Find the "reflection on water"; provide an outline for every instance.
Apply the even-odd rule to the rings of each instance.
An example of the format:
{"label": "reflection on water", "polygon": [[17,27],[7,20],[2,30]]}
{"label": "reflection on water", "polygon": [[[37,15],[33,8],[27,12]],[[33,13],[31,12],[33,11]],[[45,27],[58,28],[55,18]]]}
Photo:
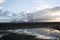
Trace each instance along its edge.
{"label": "reflection on water", "polygon": [[[12,30],[8,30],[8,32],[11,32],[21,34],[32,35],[37,37],[34,38],[46,39],[59,39],[60,37],[60,30],[53,29],[47,28],[35,28],[31,29],[18,29]],[[6,31],[7,31],[7,30],[6,29]]]}

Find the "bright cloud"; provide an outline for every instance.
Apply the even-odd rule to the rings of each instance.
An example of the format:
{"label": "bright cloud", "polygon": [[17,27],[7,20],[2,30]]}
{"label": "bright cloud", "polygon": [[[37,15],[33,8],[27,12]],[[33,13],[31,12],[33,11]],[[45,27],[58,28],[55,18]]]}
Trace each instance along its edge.
{"label": "bright cloud", "polygon": [[60,11],[55,11],[57,12],[51,12],[44,15],[46,15],[51,16],[53,19],[58,21],[59,20],[60,22]]}
{"label": "bright cloud", "polygon": [[34,9],[36,11],[42,10],[50,7],[48,6],[50,5],[43,4],[41,5],[35,6]]}
{"label": "bright cloud", "polygon": [[48,11],[50,12],[44,15],[56,16],[56,17],[59,16],[60,16],[60,11],[54,12]]}
{"label": "bright cloud", "polygon": [[33,0],[36,4],[35,8],[34,6],[33,9],[35,11],[37,11],[45,9],[51,7],[49,5],[44,2],[46,1],[40,0]]}
{"label": "bright cloud", "polygon": [[6,1],[4,0],[0,0],[0,4]]}

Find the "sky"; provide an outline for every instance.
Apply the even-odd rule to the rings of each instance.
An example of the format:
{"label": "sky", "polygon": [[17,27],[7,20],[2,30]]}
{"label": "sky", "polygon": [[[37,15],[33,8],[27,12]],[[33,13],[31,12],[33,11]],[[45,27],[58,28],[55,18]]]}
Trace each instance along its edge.
{"label": "sky", "polygon": [[23,11],[32,12],[45,9],[47,8],[51,8],[56,6],[60,6],[60,0],[0,0],[0,9],[3,9],[1,8],[6,9],[7,9],[14,12],[19,12]]}
{"label": "sky", "polygon": [[[18,14],[22,12],[24,13],[25,12],[25,13],[37,13],[33,15],[36,15],[36,16],[34,16],[35,19],[39,18],[38,19],[41,19],[41,20],[37,21],[40,22],[42,19],[44,21],[46,20],[46,21],[53,21],[51,19],[52,18],[54,22],[57,20],[57,21],[60,21],[60,0],[0,0],[0,11],[1,9],[4,9],[4,10],[9,10],[9,13],[10,11],[14,13],[17,13]],[[8,14],[8,17],[10,14]],[[40,13],[42,14],[40,15]],[[4,20],[1,18],[2,20]],[[46,10],[46,9],[48,9]],[[51,11],[51,10],[53,10]],[[57,8],[58,7],[58,8]],[[48,10],[48,11],[47,10]],[[13,15],[13,14],[12,14]],[[22,17],[23,17],[23,16]],[[5,18],[5,17],[4,17]],[[25,18],[25,17],[24,18]],[[48,20],[47,20],[48,19]],[[8,21],[9,21],[9,20]]]}

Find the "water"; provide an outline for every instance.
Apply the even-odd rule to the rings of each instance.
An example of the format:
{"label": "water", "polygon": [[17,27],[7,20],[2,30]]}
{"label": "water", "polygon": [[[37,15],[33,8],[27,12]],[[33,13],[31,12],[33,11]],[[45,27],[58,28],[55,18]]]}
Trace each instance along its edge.
{"label": "water", "polygon": [[[8,30],[8,32],[12,32],[12,33],[18,33],[18,34],[27,34],[28,35],[36,36],[36,38],[45,38],[45,39],[51,39],[52,40],[52,39],[59,39],[60,38],[60,34],[59,35],[53,31],[55,31],[55,29],[54,30],[52,30],[48,28],[34,28],[34,29],[15,29],[15,30]],[[57,36],[59,37],[57,38]],[[7,31],[7,30],[6,30]]]}

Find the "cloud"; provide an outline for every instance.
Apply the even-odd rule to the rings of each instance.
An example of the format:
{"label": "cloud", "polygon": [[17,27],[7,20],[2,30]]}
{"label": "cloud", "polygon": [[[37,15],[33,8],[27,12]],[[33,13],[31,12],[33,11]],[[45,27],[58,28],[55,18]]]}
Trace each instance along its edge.
{"label": "cloud", "polygon": [[37,10],[41,10],[45,9],[49,7],[50,6],[45,4],[43,5],[39,5],[34,8]]}
{"label": "cloud", "polygon": [[[60,7],[56,7],[52,8],[48,8],[41,10],[39,10],[36,12],[35,13],[33,17],[34,17],[34,22],[59,22],[60,20]],[[44,5],[44,7],[45,7],[45,6]]]}
{"label": "cloud", "polygon": [[2,7],[0,7],[0,10],[4,8]]}
{"label": "cloud", "polygon": [[26,14],[31,12],[32,11],[26,9],[22,11],[24,12],[22,13]]}
{"label": "cloud", "polygon": [[54,19],[52,20],[59,21],[60,21],[60,7],[59,6],[54,8],[52,8],[49,12],[49,13],[44,14],[50,16]]}
{"label": "cloud", "polygon": [[49,5],[45,4],[40,4],[42,5],[36,5],[36,6],[32,8],[35,12],[41,10],[43,10],[49,8]]}
{"label": "cloud", "polygon": [[49,5],[44,2],[46,1],[40,0],[33,0],[36,4],[32,9],[35,11],[37,11],[45,9],[51,7]]}
{"label": "cloud", "polygon": [[42,0],[32,0],[36,3],[44,3],[44,1]]}
{"label": "cloud", "polygon": [[5,0],[0,0],[0,4],[5,2]]}

